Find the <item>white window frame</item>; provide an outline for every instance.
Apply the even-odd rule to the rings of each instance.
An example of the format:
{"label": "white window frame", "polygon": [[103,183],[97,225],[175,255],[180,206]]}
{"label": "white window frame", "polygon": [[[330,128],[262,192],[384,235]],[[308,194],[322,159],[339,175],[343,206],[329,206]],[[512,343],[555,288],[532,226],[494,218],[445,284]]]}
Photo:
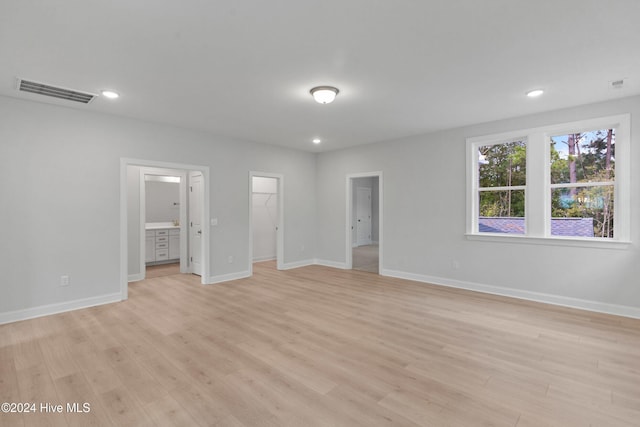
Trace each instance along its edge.
{"label": "white window frame", "polygon": [[[469,240],[528,243],[535,244],[618,248],[627,248],[630,243],[630,199],[631,195],[630,188],[630,114],[624,114],[613,116],[603,117],[497,134],[466,138],[467,196],[466,235]],[[610,128],[614,128],[616,133],[616,155],[614,191],[614,215],[615,233],[614,238],[557,236],[550,235],[551,214],[550,143],[553,136]],[[517,140],[526,140],[526,150],[525,231],[524,235],[496,233],[480,233],[478,226],[479,194],[478,149],[482,146],[511,142]]]}

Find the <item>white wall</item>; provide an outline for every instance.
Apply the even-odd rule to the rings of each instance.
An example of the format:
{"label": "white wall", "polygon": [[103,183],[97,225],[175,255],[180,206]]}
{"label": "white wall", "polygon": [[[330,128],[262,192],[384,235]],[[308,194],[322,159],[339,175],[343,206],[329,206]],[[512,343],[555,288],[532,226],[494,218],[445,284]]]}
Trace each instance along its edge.
{"label": "white wall", "polygon": [[259,177],[253,177],[252,212],[253,230],[253,261],[260,261],[276,259],[277,240],[276,231],[278,214],[277,209],[278,205],[277,182],[277,178]]}
{"label": "white wall", "polygon": [[[0,260],[1,281],[0,322],[42,312],[79,306],[84,302],[97,303],[116,298],[120,292],[119,274],[120,234],[119,213],[120,158],[130,158],[208,166],[211,172],[211,216],[218,219],[218,227],[211,227],[210,263],[213,277],[245,273],[249,262],[249,207],[247,196],[249,190],[248,171],[255,170],[283,174],[286,195],[284,209],[286,225],[284,263],[297,263],[312,259],[315,251],[315,232],[311,224],[315,223],[315,154],[250,143],[174,127],[4,97],[0,97],[0,192],[3,198],[0,219],[4,225],[1,229]],[[70,275],[72,284],[67,287],[58,287],[60,275]],[[234,263],[227,263],[227,256],[234,256]]]}
{"label": "white wall", "polygon": [[[640,308],[640,288],[636,285],[640,272],[640,199],[637,195],[640,184],[640,120],[640,96],[609,102],[473,126],[319,155],[246,142],[173,127],[9,98],[0,96],[0,221],[0,296],[0,322],[112,300],[120,297],[119,185],[121,157],[206,166],[211,170],[211,216],[218,219],[218,226],[211,228],[210,261],[213,277],[226,277],[244,273],[249,263],[249,234],[248,171],[255,170],[284,174],[285,264],[301,264],[314,258],[339,264],[345,262],[345,175],[373,171],[384,172],[384,274],[396,274],[448,284],[480,288],[528,297],[537,295],[560,303],[575,302],[598,309],[604,306]],[[465,138],[475,136],[623,113],[632,113],[632,245],[627,250],[576,248],[468,241],[465,237]],[[574,270],[561,261],[570,254],[583,262]],[[58,287],[61,274],[71,276],[71,286]],[[460,269],[452,269],[452,260],[458,260]],[[129,206],[131,215],[136,218],[136,206]],[[227,264],[227,256],[234,256],[235,263]]]}
{"label": "white wall", "polygon": [[174,220],[179,220],[180,213],[180,209],[179,203],[180,198],[179,183],[150,181],[145,181],[145,205],[146,222],[171,222]]}
{"label": "white wall", "polygon": [[[384,256],[382,273],[530,298],[535,298],[567,304],[625,312],[624,307],[636,307],[634,314],[640,315],[640,288],[637,284],[640,273],[640,198],[636,196],[640,187],[640,120],[640,96],[620,100],[462,128],[346,150],[318,154],[317,168],[317,258],[333,265],[345,264],[345,175],[376,170],[384,172]],[[632,246],[626,250],[566,247],[472,241],[465,239],[466,179],[465,138],[622,113],[632,113],[632,195]],[[453,269],[453,261],[459,261],[459,269]],[[569,256],[580,263],[568,263]]]}

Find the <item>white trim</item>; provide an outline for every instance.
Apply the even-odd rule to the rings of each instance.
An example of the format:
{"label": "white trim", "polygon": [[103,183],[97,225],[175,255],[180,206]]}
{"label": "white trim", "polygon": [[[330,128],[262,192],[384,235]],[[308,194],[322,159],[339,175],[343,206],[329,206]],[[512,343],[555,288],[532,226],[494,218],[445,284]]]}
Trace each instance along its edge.
{"label": "white trim", "polygon": [[[127,209],[128,205],[127,194],[127,166],[153,167],[189,171],[200,171],[203,175],[203,190],[204,194],[203,205],[203,219],[209,224],[210,212],[210,169],[208,166],[185,164],[130,158],[120,158],[120,292],[122,301],[128,299],[128,242]],[[207,226],[203,228],[203,274],[201,278],[201,283],[205,284],[210,271],[210,227]],[[183,239],[181,234],[181,253]],[[186,221],[182,217],[180,221]]]}
{"label": "white trim", "polygon": [[529,291],[502,287],[425,275],[392,270],[381,270],[380,275],[409,280],[440,286],[467,290],[543,303],[589,311],[640,319],[640,308],[599,302],[550,294]]}
{"label": "white trim", "polygon": [[293,262],[288,263],[284,263],[282,267],[282,270],[286,270],[304,267],[314,265],[317,263],[316,260],[312,259],[307,259],[309,260],[304,260]]}
{"label": "white trim", "polygon": [[354,246],[351,227],[352,227],[353,181],[354,178],[359,178],[378,177],[378,238],[379,268],[383,267],[383,223],[383,210],[384,205],[383,200],[383,171],[373,171],[375,172],[351,173],[346,175],[346,197],[345,248],[345,262],[340,264],[341,266],[322,264],[338,268],[352,269],[352,249]]}
{"label": "white trim", "polygon": [[347,264],[343,262],[333,261],[329,260],[315,259],[313,264],[317,265],[335,268],[340,269],[351,269]]}
{"label": "white trim", "polygon": [[253,259],[253,263],[256,263],[270,261],[276,260],[277,258],[272,256],[266,255],[268,256],[258,257]]}
{"label": "white trim", "polygon": [[14,322],[45,316],[101,305],[113,303],[122,301],[121,292],[82,299],[24,309],[0,313],[0,324],[4,324]]}
{"label": "white trim", "polygon": [[550,189],[565,188],[570,188],[593,187],[603,187],[607,186],[611,187],[615,187],[615,181],[611,181],[607,182],[590,182],[570,183],[550,184],[549,187]]}
{"label": "white trim", "polygon": [[491,187],[479,187],[476,189],[480,192],[502,191],[508,191],[525,190],[528,188],[524,185],[519,185],[517,186],[513,186]]}
{"label": "white trim", "polygon": [[128,275],[128,282],[134,282],[144,280],[145,278],[144,274],[140,273],[136,274]]}
{"label": "white trim", "polygon": [[608,249],[628,249],[631,243],[630,241],[625,241],[602,238],[576,238],[559,236],[541,237],[509,234],[493,233],[483,233],[481,234],[466,234],[466,240],[484,241],[506,243],[517,243],[539,245],[580,247]]}
{"label": "white trim", "polygon": [[241,272],[237,272],[220,275],[214,276],[209,277],[205,284],[208,285],[214,284],[231,281],[251,277],[252,274],[251,271],[243,271]]}
{"label": "white trim", "polygon": [[277,201],[278,205],[277,220],[276,245],[276,264],[278,270],[282,270],[284,262],[284,174],[253,171],[249,171],[249,224],[248,269],[251,276],[253,272],[253,257],[253,177],[258,177],[273,178],[277,180]]}

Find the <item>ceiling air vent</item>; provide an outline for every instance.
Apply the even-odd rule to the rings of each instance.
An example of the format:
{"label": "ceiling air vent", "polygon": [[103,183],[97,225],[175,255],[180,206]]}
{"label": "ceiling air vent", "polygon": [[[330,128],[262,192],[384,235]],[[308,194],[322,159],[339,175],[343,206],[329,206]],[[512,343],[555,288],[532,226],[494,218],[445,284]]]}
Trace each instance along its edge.
{"label": "ceiling air vent", "polygon": [[33,93],[66,100],[87,104],[91,102],[97,95],[89,93],[53,86],[46,84],[22,79],[18,79],[18,88],[20,91]]}

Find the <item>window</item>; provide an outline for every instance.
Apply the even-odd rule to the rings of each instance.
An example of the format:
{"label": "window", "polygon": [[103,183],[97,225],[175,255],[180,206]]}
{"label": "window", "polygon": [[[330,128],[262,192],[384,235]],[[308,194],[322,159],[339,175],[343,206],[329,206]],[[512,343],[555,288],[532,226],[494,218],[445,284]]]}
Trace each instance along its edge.
{"label": "window", "polygon": [[471,238],[493,239],[520,238],[533,243],[590,244],[606,244],[627,243],[629,239],[630,209],[629,183],[630,179],[630,121],[629,114],[531,129],[509,133],[467,139],[467,155],[468,181],[467,235]]}
{"label": "window", "polygon": [[551,234],[561,236],[614,238],[615,191],[615,129],[600,129],[585,132],[551,136],[550,144]]}
{"label": "window", "polygon": [[526,153],[526,141],[514,141],[481,146],[478,149],[478,205],[479,209],[478,218],[478,231],[482,233],[489,232],[515,234],[525,234],[525,228]]}

